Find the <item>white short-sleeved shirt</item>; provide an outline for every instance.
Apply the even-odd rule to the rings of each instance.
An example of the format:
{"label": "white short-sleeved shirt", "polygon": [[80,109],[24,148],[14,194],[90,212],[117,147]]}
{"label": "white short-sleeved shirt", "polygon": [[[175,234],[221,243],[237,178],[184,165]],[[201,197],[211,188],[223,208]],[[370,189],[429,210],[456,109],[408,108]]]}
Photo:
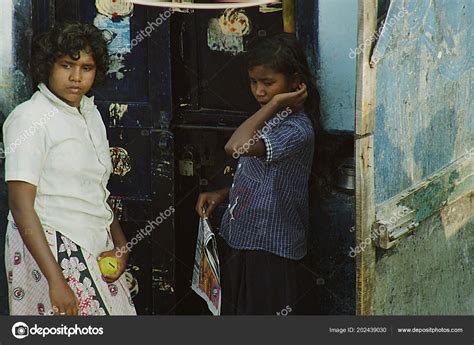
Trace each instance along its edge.
{"label": "white short-sleeved shirt", "polygon": [[[80,110],[68,105],[53,94],[44,84],[39,84],[39,89],[30,99],[16,107],[8,117],[3,126],[3,131],[6,157],[5,168],[5,181],[25,181],[38,187],[34,207],[45,230],[54,230],[60,232],[91,253],[97,256],[104,251],[113,249],[113,244],[110,238],[110,225],[113,219],[113,213],[106,201],[110,194],[106,187],[112,167],[105,127],[92,98],[84,96],[81,101]],[[14,221],[10,211],[7,220]]]}

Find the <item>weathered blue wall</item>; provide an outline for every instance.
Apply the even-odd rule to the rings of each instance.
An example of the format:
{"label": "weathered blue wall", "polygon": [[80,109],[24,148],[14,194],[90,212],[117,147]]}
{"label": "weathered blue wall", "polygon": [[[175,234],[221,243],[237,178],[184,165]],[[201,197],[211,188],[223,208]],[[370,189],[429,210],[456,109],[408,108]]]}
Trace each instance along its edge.
{"label": "weathered blue wall", "polygon": [[[3,124],[3,121],[16,105],[28,99],[31,95],[31,86],[29,74],[29,52],[31,43],[32,25],[32,1],[18,0],[16,1],[2,1],[0,8],[2,19],[0,23],[0,123]],[[4,262],[4,245],[8,211],[7,196],[7,187],[4,182],[4,155],[0,153],[0,315],[8,313],[8,304],[7,300],[8,290]],[[0,139],[0,144],[3,150],[3,139]]]}
{"label": "weathered blue wall", "polygon": [[307,53],[310,66],[317,80],[321,97],[321,117],[323,127],[328,130],[341,131],[354,131],[354,125],[356,76],[356,55],[350,53],[357,47],[357,16],[358,0],[307,0],[297,1],[298,29],[298,36],[307,48]]}
{"label": "weathered blue wall", "polygon": [[[344,158],[352,154],[352,132],[354,128],[354,113],[356,56],[349,57],[350,49],[354,49],[357,43],[357,0],[296,0],[297,18],[296,22],[298,38],[305,48],[311,70],[318,81],[321,98],[322,125],[334,135],[328,136],[322,150],[325,154],[327,167],[334,166]],[[356,273],[355,262],[346,255],[355,244],[355,232],[351,231],[354,224],[355,197],[335,189],[328,193],[312,192],[310,228],[308,243],[308,260],[317,276],[315,293],[318,303],[318,313],[328,315],[355,314],[356,289],[355,284]]]}
{"label": "weathered blue wall", "polygon": [[473,30],[474,2],[470,0],[393,0],[384,33],[377,44],[374,59],[380,59],[377,65],[377,97],[375,143],[375,161],[376,203],[378,204],[390,198],[449,164],[462,156],[474,146],[474,125],[473,86],[474,66],[473,55],[474,47]]}
{"label": "weathered blue wall", "polygon": [[446,210],[427,219],[414,236],[409,237],[392,250],[379,259],[376,265],[376,281],[373,310],[376,315],[474,315],[474,267],[473,263],[474,255],[474,217],[469,217],[474,209],[474,196],[459,201]]}
{"label": "weathered blue wall", "polygon": [[[473,180],[474,160],[473,27],[474,5],[473,0],[392,0],[383,35],[379,39],[372,58],[377,70],[375,132],[374,146],[376,203],[381,208],[388,199],[399,196],[402,191],[421,182],[426,183],[426,188],[410,207],[420,214],[424,213],[428,217],[419,223],[415,234],[404,239],[396,246],[388,250],[378,250],[375,268],[375,285],[373,289],[372,310],[374,314],[391,315],[439,315],[474,314],[474,199]],[[426,178],[435,173],[443,174],[450,166],[455,168],[445,185],[427,183]],[[423,197],[431,193],[439,199],[432,202]],[[456,170],[460,163],[467,165],[468,169]],[[443,199],[445,207],[435,209]],[[456,197],[449,194],[456,189]]]}

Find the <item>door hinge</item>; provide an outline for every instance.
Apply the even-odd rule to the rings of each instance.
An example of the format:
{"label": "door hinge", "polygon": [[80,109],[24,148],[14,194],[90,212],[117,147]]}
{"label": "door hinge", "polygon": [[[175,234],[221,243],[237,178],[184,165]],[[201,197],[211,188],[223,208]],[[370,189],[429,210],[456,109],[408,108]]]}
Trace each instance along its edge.
{"label": "door hinge", "polygon": [[373,229],[374,244],[383,249],[388,249],[398,244],[401,239],[412,233],[419,224],[419,223],[416,219],[416,210],[414,210],[404,206],[398,206],[391,212],[390,217],[377,217],[378,219],[375,223]]}

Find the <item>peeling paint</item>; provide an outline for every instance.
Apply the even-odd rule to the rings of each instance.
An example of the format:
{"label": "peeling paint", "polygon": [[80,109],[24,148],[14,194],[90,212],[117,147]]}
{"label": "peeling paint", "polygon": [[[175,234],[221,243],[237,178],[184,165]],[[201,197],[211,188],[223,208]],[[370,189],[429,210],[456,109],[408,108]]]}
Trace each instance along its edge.
{"label": "peeling paint", "polygon": [[170,181],[174,180],[173,179],[173,173],[171,169],[171,162],[167,160],[163,160],[158,163],[155,170],[157,176],[164,178]]}
{"label": "peeling paint", "polygon": [[446,236],[447,231],[443,227],[442,217],[435,215],[425,221],[422,227],[415,236],[410,237],[403,241],[392,251],[381,257],[375,266],[376,274],[376,285],[374,291],[374,315],[472,315],[474,308],[474,295],[471,290],[474,283],[474,272],[472,268],[472,259],[474,254],[472,246],[472,230],[474,226],[473,217],[467,222],[462,221],[459,226],[452,226],[450,236]]}
{"label": "peeling paint", "polygon": [[376,207],[388,210],[394,203],[406,206],[416,211],[416,218],[419,224],[414,235],[406,238],[395,247],[380,254],[374,266],[375,282],[373,288],[373,314],[380,315],[469,315],[474,311],[474,272],[472,268],[474,223],[472,158],[463,158],[467,150],[474,146],[474,136],[472,82],[474,77],[473,40],[474,1],[469,0],[392,0],[390,4],[394,13],[406,8],[408,14],[394,26],[389,36],[378,42],[374,52],[380,56],[377,65],[376,106],[374,141]]}
{"label": "peeling paint", "polygon": [[116,197],[111,196],[109,199],[110,201],[111,207],[114,212],[114,213],[117,218],[117,220],[121,221],[123,216],[123,200]]}
{"label": "peeling paint", "polygon": [[219,25],[221,30],[223,34],[227,35],[231,35],[244,36],[249,34],[251,29],[251,25],[249,17],[246,14],[244,10],[228,9],[219,17]]}
{"label": "peeling paint", "polygon": [[106,0],[96,0],[95,4],[98,12],[103,15],[111,19],[118,17],[129,16],[132,14],[134,6],[131,2],[123,0],[112,0],[114,1]]}
{"label": "peeling paint", "polygon": [[109,68],[107,72],[107,74],[113,76],[118,80],[120,80],[124,78],[125,74],[124,74],[126,71],[124,62],[125,58],[120,54],[115,54],[110,56],[110,63]]}
{"label": "peeling paint", "polygon": [[123,17],[120,21],[112,20],[107,17],[103,15],[97,14],[93,21],[94,25],[103,31],[104,38],[107,40],[108,46],[109,54],[113,55],[119,53],[122,55],[129,53],[131,50],[130,17]]}
{"label": "peeling paint", "polygon": [[[435,7],[431,1],[420,1],[394,0],[391,4],[392,12],[396,13],[401,10],[407,10],[408,14],[396,23],[388,38],[377,43],[375,51],[383,51],[383,44],[388,46],[377,66],[377,95],[375,145],[375,157],[379,162],[376,166],[376,203],[380,204],[453,162],[463,153],[466,147],[474,146],[472,106],[472,59],[466,59],[473,51],[472,43],[473,18],[474,2],[462,0],[453,0],[457,3],[454,7],[450,1],[438,1]],[[437,59],[440,52],[441,59]]]}
{"label": "peeling paint", "polygon": [[122,0],[111,1],[105,0],[96,0],[96,7],[98,12],[93,21],[95,26],[102,30],[104,38],[106,39],[110,56],[110,64],[107,74],[119,80],[123,79],[127,70],[125,68],[125,55],[131,53],[131,36],[130,17],[133,13],[133,4]]}
{"label": "peeling paint", "polygon": [[153,269],[153,286],[158,288],[160,291],[165,292],[170,294],[174,294],[175,291],[174,288],[171,284],[171,283],[166,280],[164,276],[168,274],[168,270],[156,269],[157,268]]}
{"label": "peeling paint", "polygon": [[211,50],[216,51],[227,52],[235,55],[244,51],[244,45],[243,36],[248,35],[251,30],[251,23],[249,18],[244,10],[226,9],[218,19],[212,18],[209,20],[207,34],[208,46]]}
{"label": "peeling paint", "polygon": [[463,198],[455,203],[443,209],[440,216],[444,231],[446,240],[448,240],[454,236],[461,229],[467,224],[471,217],[474,213],[474,193],[471,197]]}
{"label": "peeling paint", "polygon": [[122,119],[124,115],[128,110],[128,104],[112,103],[111,103],[109,107],[109,115],[112,121],[111,122],[111,127],[115,127],[117,123],[118,122]]}
{"label": "peeling paint", "polygon": [[128,288],[130,292],[131,297],[134,298],[138,295],[139,291],[139,285],[138,280],[134,277],[133,273],[137,272],[141,269],[137,266],[131,266],[126,269],[125,275],[127,283]]}
{"label": "peeling paint", "polygon": [[112,173],[121,177],[125,176],[129,172],[131,171],[131,161],[130,157],[128,153],[124,148],[118,147],[110,147],[111,158],[113,167]]}

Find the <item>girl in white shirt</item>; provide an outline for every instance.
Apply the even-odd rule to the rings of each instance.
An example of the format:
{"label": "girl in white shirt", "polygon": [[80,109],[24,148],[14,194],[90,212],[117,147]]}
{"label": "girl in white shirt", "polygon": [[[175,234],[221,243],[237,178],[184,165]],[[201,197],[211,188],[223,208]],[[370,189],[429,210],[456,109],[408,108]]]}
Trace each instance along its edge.
{"label": "girl in white shirt", "polygon": [[[120,248],[125,248],[126,238],[108,203],[109,193],[106,187],[112,168],[104,124],[92,98],[85,96],[95,83],[104,81],[109,61],[107,47],[100,31],[91,24],[63,23],[34,40],[32,55],[33,78],[39,89],[30,99],[16,107],[3,125],[6,159],[5,178],[8,184],[10,212],[6,238],[6,264],[8,279],[10,315],[136,315],[124,274],[128,257],[127,252],[116,255]],[[118,270],[112,275],[102,275],[98,263],[98,259],[109,256],[118,259]]]}

